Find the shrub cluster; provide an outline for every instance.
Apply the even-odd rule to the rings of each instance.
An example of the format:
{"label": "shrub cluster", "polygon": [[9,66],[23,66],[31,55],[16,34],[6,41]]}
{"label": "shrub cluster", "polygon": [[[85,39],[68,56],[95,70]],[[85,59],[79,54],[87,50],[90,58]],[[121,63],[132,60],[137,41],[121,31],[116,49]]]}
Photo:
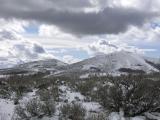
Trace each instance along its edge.
{"label": "shrub cluster", "polygon": [[110,81],[109,84],[105,85],[98,90],[99,100],[99,101],[101,104],[103,106],[108,110],[116,112],[120,112],[121,109],[124,112],[125,116],[134,116],[143,114],[145,112],[153,112],[158,111],[158,110],[160,107],[160,82],[151,80],[147,80],[145,79],[141,76],[126,76],[124,77],[119,77]]}
{"label": "shrub cluster", "polygon": [[60,109],[60,113],[61,111],[60,116],[60,120],[69,120],[67,119],[76,120],[84,120],[85,119],[86,111],[84,107],[80,104],[76,104],[74,103],[72,104],[66,104],[61,106]]}
{"label": "shrub cluster", "polygon": [[31,100],[30,101],[23,105],[18,105],[15,109],[15,113],[13,118],[16,120],[28,120],[32,118],[42,118],[44,116],[52,116],[55,112],[55,105],[53,101],[49,101],[41,102],[39,99],[35,98]]}

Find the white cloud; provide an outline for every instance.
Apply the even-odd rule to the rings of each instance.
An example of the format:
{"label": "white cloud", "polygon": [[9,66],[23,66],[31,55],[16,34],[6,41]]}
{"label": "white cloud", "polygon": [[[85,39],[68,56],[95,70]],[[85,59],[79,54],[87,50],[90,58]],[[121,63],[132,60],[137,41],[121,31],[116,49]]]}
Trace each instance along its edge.
{"label": "white cloud", "polygon": [[134,8],[142,10],[146,10],[146,8],[148,12],[151,11],[159,11],[160,9],[160,1],[158,0],[90,0],[93,5],[94,3],[95,8],[103,9],[104,8],[108,6],[111,7],[121,7]]}
{"label": "white cloud", "polygon": [[[26,39],[21,36],[22,37],[17,37],[13,35],[16,33],[12,34],[11,31],[7,31],[7,34],[10,33],[11,39],[7,37],[3,38],[2,39],[3,35],[1,35],[1,34],[5,34],[5,31],[2,32],[0,32],[0,36],[1,36],[0,39],[4,40],[0,42],[2,43],[0,45],[1,51],[2,52],[0,53],[4,52],[3,54],[6,54],[9,58],[13,58],[11,57],[17,58],[23,61],[28,61],[32,60],[41,59],[48,57],[50,57],[50,55],[46,53],[46,52],[43,48],[42,46],[37,43],[32,42]],[[1,58],[3,56],[1,56],[2,54],[1,54],[0,54]],[[19,34],[18,36],[20,36]],[[12,38],[12,42],[11,40]]]}
{"label": "white cloud", "polygon": [[[54,57],[47,52],[44,48],[50,49],[55,48],[61,48],[61,51],[57,50],[53,50],[51,53],[59,55],[64,55],[62,59],[68,63],[73,63],[79,61],[79,59],[75,58],[65,51],[71,48],[82,48],[86,51],[91,55],[102,53],[106,53],[106,54],[114,52],[123,50],[140,53],[140,54],[144,54],[148,52],[156,52],[156,48],[153,47],[160,45],[160,26],[156,26],[152,27],[152,23],[146,23],[143,27],[139,28],[132,26],[124,33],[120,33],[115,35],[111,34],[87,36],[79,36],[77,37],[71,34],[63,32],[56,26],[52,25],[40,24],[38,34],[30,35],[26,35],[25,31],[25,27],[29,25],[29,21],[15,20],[17,19],[8,20],[0,19],[0,60],[4,62],[8,60],[14,61],[28,61],[49,58]],[[103,10],[106,6],[113,7],[123,7],[134,8],[144,10],[148,12],[153,11],[160,11],[160,0],[145,0],[90,0],[91,6],[88,7],[84,6],[83,9],[87,11],[87,10],[91,12],[99,10]],[[158,18],[151,21],[151,22],[159,24],[160,23],[160,19]],[[58,1],[57,5],[61,5],[62,3]],[[70,8],[64,8],[69,10]],[[60,58],[58,55],[56,58]],[[76,6],[71,6],[74,8]],[[150,46],[152,47],[145,47]]]}
{"label": "white cloud", "polygon": [[53,25],[48,25],[42,24],[41,26],[40,24],[39,30],[38,34],[39,32],[39,36],[44,37],[50,37],[48,38],[53,37],[54,37],[54,36],[58,38],[62,38],[62,39],[67,37],[68,38],[74,39],[73,38],[75,37],[70,34],[66,34],[68,33],[61,32],[59,28]]}
{"label": "white cloud", "polygon": [[79,62],[81,60],[70,55],[65,55],[65,57],[64,55],[62,59],[65,63],[70,63],[68,64]]}
{"label": "white cloud", "polygon": [[22,36],[22,32],[24,32],[23,25],[22,26],[19,24],[16,26],[20,29],[16,29],[16,27],[14,31],[14,28],[15,24],[19,22],[13,22],[13,24],[5,22],[8,23],[5,25],[4,23],[3,25],[0,29],[0,62],[1,68],[6,67],[10,67],[18,63],[22,62],[26,62],[43,59],[52,58],[53,58],[53,56],[47,53],[45,49],[39,44],[35,42],[29,40]]}
{"label": "white cloud", "polygon": [[[118,34],[116,35],[105,35],[92,37],[92,40],[95,42],[92,42],[86,46],[80,47],[85,50],[91,55],[102,53],[109,54],[107,53],[112,53],[112,52],[125,50],[126,51],[135,52],[139,54],[147,54],[152,51],[153,55],[155,51],[156,53],[158,50],[157,46],[160,45],[160,25],[158,21],[153,21],[153,23],[149,23],[144,25],[142,29],[140,29],[136,27],[131,26],[129,30],[127,32]],[[151,25],[154,23],[156,25]]]}
{"label": "white cloud", "polygon": [[81,39],[83,38],[78,38],[70,34],[62,32],[60,29],[55,26],[51,25],[47,25],[43,24],[39,26],[39,28],[38,35],[26,36],[27,38],[32,40],[33,41],[37,41],[41,43],[44,47],[48,49],[55,48],[77,48],[78,46],[82,46],[86,43]]}
{"label": "white cloud", "polygon": [[127,51],[139,54],[145,54],[145,52],[152,52],[157,50],[153,49],[144,49],[138,48],[134,46],[130,46],[125,43],[122,44],[122,43],[118,45],[119,44],[112,43],[112,41],[101,40],[97,40],[99,41],[93,42],[94,43],[87,45],[89,46],[82,48],[84,49],[91,55],[104,54],[109,54],[114,52],[123,51]]}
{"label": "white cloud", "polygon": [[0,29],[8,31],[11,31],[21,33],[25,32],[25,31],[24,27],[27,26],[28,26],[28,22],[26,21],[21,20],[21,21],[14,19],[9,20],[1,19],[0,20]]}
{"label": "white cloud", "polygon": [[145,25],[142,29],[139,29],[135,27],[131,27],[130,30],[129,29],[126,33],[122,34],[119,34],[118,37],[122,40],[124,40],[130,42],[130,41],[139,42],[143,41],[144,42],[160,42],[159,38],[160,36],[160,27],[157,27],[153,28],[152,29],[151,24],[149,24]]}
{"label": "white cloud", "polygon": [[[39,31],[39,36],[33,39],[40,42],[47,48],[66,48],[64,49],[71,48],[79,48],[85,50],[89,53],[89,55],[96,53],[96,54],[101,52],[106,53],[110,53],[114,51],[126,50],[127,51],[136,52],[140,54],[144,54],[150,52],[156,52],[156,48],[154,48],[154,43],[155,45],[159,44],[160,32],[160,27],[156,27],[156,25],[153,29],[151,26],[151,23],[147,23],[149,24],[144,25],[144,27],[140,29],[136,27],[132,26],[130,28],[127,32],[118,34],[116,35],[103,35],[87,36],[79,37],[79,38],[67,33],[65,33],[60,30],[55,26],[41,25]],[[112,44],[118,47],[118,49],[112,48],[114,47],[109,47],[106,45],[102,45],[100,41],[103,39],[106,41],[108,41],[108,44]],[[149,45],[150,43],[150,47],[141,47]],[[53,53],[56,52],[60,52],[58,51],[53,51]],[[158,19],[157,21],[153,21],[153,22],[157,23]]]}

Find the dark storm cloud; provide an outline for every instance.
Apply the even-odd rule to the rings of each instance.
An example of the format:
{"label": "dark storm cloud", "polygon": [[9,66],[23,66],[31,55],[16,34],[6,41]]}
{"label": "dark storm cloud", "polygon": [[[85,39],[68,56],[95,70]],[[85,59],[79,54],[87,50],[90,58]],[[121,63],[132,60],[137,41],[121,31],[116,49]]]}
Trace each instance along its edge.
{"label": "dark storm cloud", "polygon": [[156,13],[147,12],[129,8],[111,8],[107,7],[104,9],[98,12],[91,12],[87,13],[83,11],[82,10],[81,8],[93,7],[92,6],[89,1],[85,0],[67,0],[70,2],[66,2],[66,0],[40,0],[38,3],[37,0],[0,0],[0,16],[3,18],[15,18],[29,20],[34,20],[38,22],[41,22],[49,24],[53,24],[59,27],[63,31],[77,35],[82,35],[103,34],[115,34],[126,31],[129,26],[131,25],[138,26],[138,27],[143,25],[146,21],[151,19],[155,17]]}

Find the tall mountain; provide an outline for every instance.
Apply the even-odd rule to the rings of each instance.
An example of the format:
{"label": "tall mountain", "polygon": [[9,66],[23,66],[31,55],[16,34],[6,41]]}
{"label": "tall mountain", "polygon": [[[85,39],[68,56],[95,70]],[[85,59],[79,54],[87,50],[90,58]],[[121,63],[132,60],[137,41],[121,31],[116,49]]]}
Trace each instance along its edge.
{"label": "tall mountain", "polygon": [[53,75],[66,75],[66,74],[70,76],[72,75],[76,75],[80,76],[88,74],[88,75],[93,73],[94,75],[95,73],[102,74],[110,74],[115,75],[125,73],[143,73],[158,72],[160,71],[159,66],[160,65],[157,59],[153,59],[141,56],[137,54],[129,52],[123,51],[119,52],[115,52],[110,54],[104,54],[98,55],[94,57],[69,65],[58,60],[54,59],[43,60],[39,61],[31,62],[23,64],[18,65],[10,69],[0,70],[0,72],[1,74],[6,73],[27,73],[44,72],[48,71]]}
{"label": "tall mountain", "polygon": [[94,57],[84,60],[80,62],[76,63],[66,66],[66,73],[69,72],[75,72],[83,74],[86,73],[96,73],[96,72],[100,73],[113,74],[130,73],[142,73],[157,72],[159,71],[157,68],[149,63],[147,62],[151,61],[148,59],[148,61],[141,56],[137,54],[132,53],[130,52],[123,51],[119,52],[116,52],[109,54],[98,55]]}

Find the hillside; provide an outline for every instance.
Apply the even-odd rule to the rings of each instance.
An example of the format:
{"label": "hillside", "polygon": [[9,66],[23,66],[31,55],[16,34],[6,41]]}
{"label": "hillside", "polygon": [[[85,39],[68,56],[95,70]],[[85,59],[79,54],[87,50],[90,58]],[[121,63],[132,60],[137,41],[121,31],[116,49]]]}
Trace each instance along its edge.
{"label": "hillside", "polygon": [[132,53],[123,51],[119,52],[117,52],[106,55],[105,54],[101,55],[98,55],[94,57],[84,60],[80,62],[69,65],[68,65],[64,68],[66,68],[65,72],[63,69],[62,73],[67,73],[65,74],[72,73],[82,74],[91,73],[95,73],[112,74],[130,73],[143,73],[158,72],[159,70],[154,66],[149,63],[149,58],[148,61],[141,56],[137,54]]}

